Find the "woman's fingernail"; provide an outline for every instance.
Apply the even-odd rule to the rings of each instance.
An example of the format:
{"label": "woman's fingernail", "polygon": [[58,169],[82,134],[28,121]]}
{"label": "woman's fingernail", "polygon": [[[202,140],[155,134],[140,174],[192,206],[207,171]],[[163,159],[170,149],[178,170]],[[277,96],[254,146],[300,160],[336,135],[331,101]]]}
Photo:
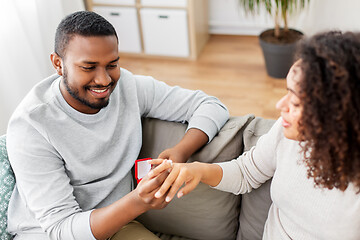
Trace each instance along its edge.
{"label": "woman's fingernail", "polygon": [[171,200],[171,198],[170,197],[166,197],[165,201],[168,202],[172,201]]}
{"label": "woman's fingernail", "polygon": [[181,192],[178,193],[178,198],[181,198],[183,195],[183,193]]}
{"label": "woman's fingernail", "polygon": [[155,195],[156,198],[160,198],[161,197],[161,193],[160,192],[156,192]]}

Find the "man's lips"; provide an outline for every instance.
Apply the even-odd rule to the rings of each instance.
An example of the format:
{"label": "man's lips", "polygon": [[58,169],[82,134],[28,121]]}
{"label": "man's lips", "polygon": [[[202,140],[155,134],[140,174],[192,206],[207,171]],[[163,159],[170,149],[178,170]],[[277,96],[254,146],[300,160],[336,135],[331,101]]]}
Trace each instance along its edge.
{"label": "man's lips", "polygon": [[88,89],[92,95],[96,97],[97,98],[104,98],[108,96],[110,91],[110,87],[106,87],[108,88],[97,89],[99,88],[90,88]]}

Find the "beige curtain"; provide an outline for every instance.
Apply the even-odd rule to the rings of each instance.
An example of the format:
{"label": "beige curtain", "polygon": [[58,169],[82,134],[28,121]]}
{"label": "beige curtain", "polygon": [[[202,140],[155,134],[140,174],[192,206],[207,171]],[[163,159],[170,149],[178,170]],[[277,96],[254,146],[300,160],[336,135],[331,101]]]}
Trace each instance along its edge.
{"label": "beige curtain", "polygon": [[0,135],[5,134],[8,121],[13,111],[33,85],[54,72],[50,62],[50,55],[53,49],[55,29],[62,18],[66,15],[72,12],[84,9],[84,4],[82,0],[0,0]]}

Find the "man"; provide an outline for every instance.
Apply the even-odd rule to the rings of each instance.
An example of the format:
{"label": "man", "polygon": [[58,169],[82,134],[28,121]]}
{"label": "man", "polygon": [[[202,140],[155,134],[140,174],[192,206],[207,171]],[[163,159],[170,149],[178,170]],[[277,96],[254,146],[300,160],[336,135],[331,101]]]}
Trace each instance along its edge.
{"label": "man", "polygon": [[[17,108],[10,120],[7,135],[7,146],[10,161],[16,177],[16,186],[10,201],[8,230],[15,235],[15,239],[108,239],[116,234],[117,239],[124,239],[121,229],[139,215],[150,209],[164,208],[168,203],[164,197],[155,199],[154,195],[168,174],[167,172],[151,178],[145,177],[133,191],[131,170],[141,148],[141,117],[149,117],[172,121],[188,122],[188,129],[182,140],[175,146],[160,153],[159,158],[170,159],[176,162],[184,162],[198,149],[212,139],[227,120],[229,115],[226,107],[215,98],[206,95],[200,91],[192,91],[176,87],[171,87],[150,77],[137,76],[119,67],[118,46],[118,38],[112,25],[94,12],[81,11],[67,16],[58,26],[55,39],[55,52],[50,56],[57,73],[42,81],[34,87]],[[156,239],[154,235],[138,224],[134,234],[143,239]]]}

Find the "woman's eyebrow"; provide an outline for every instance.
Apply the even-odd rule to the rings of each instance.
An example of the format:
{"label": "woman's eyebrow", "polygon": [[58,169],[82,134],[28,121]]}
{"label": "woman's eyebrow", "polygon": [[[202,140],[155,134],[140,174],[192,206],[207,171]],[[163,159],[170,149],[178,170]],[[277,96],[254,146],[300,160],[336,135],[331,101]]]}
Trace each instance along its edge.
{"label": "woman's eyebrow", "polygon": [[296,96],[299,97],[297,93],[298,92],[294,92],[296,91],[292,89],[287,87],[286,89],[291,92]]}

